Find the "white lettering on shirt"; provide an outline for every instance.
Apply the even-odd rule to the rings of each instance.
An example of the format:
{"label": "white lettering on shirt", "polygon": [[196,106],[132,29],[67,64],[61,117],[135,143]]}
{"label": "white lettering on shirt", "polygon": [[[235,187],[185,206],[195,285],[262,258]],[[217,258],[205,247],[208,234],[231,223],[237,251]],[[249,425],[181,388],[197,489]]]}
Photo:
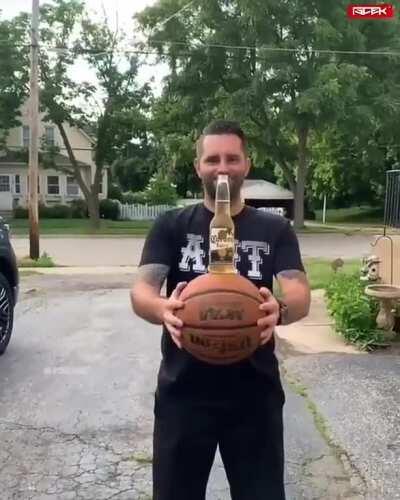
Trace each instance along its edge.
{"label": "white lettering on shirt", "polygon": [[199,273],[203,273],[207,270],[204,264],[204,259],[205,253],[202,248],[202,244],[204,240],[203,236],[189,233],[187,236],[187,246],[181,248],[182,259],[179,263],[179,269],[182,271],[190,271],[190,266],[192,263],[192,271]]}

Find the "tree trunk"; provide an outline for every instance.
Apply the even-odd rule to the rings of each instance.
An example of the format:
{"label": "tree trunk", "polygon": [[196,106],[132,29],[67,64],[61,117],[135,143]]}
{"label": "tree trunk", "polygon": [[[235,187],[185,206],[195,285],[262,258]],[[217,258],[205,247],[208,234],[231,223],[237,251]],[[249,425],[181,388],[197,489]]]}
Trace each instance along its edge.
{"label": "tree trunk", "polygon": [[98,195],[94,193],[93,194],[92,190],[87,198],[88,208],[90,220],[90,224],[91,228],[96,230],[100,228],[100,223],[99,202]]}
{"label": "tree trunk", "polygon": [[73,168],[73,174],[84,196],[87,203],[91,227],[94,229],[98,229],[100,225],[99,203],[98,194],[99,187],[102,171],[102,167],[99,168],[96,164],[95,178],[92,186],[89,181],[89,187],[86,183],[76,159],[72,148],[62,123],[57,123],[58,128],[61,135]]}
{"label": "tree trunk", "polygon": [[298,127],[298,161],[297,178],[295,194],[295,204],[294,229],[300,229],[304,227],[304,196],[307,174],[307,151],[308,127]]}

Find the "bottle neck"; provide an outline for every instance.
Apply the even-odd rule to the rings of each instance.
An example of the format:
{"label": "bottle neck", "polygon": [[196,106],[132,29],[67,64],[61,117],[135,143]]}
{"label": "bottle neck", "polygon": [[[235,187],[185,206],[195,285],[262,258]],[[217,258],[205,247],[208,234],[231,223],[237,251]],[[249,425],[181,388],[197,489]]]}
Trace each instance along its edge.
{"label": "bottle neck", "polygon": [[217,182],[215,204],[215,214],[217,215],[222,214],[226,215],[230,215],[230,197],[228,176],[224,175],[220,175]]}

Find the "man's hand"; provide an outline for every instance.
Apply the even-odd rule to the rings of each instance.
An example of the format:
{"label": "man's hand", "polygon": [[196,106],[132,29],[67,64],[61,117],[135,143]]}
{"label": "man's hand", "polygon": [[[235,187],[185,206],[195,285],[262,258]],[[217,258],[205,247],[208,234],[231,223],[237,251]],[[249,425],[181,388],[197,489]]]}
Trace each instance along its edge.
{"label": "man's hand", "polygon": [[264,299],[264,302],[258,308],[266,313],[266,317],[260,318],[257,322],[258,326],[262,326],[263,330],[260,336],[260,345],[266,344],[271,338],[273,334],[275,326],[277,325],[279,318],[279,304],[269,289],[265,287],[261,287],[259,290]]}
{"label": "man's hand", "polygon": [[183,326],[183,322],[174,314],[175,310],[180,309],[184,307],[184,302],[179,299],[180,294],[187,284],[187,282],[179,282],[174,290],[168,299],[164,304],[164,310],[162,314],[162,320],[171,336],[172,339],[179,349],[183,348],[182,347],[181,338],[182,335],[181,330]]}

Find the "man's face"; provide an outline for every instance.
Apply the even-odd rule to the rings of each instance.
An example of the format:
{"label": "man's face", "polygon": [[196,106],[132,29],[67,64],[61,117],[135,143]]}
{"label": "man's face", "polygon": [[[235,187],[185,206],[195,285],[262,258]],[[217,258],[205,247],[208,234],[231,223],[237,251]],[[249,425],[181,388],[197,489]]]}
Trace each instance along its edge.
{"label": "man's face", "polygon": [[206,135],[203,139],[200,155],[195,164],[197,174],[202,181],[205,192],[211,200],[215,200],[217,178],[219,174],[227,174],[229,179],[230,193],[231,201],[237,200],[240,195],[240,190],[244,180],[249,171],[250,165],[250,160],[245,156],[240,138],[232,134],[224,135]]}

